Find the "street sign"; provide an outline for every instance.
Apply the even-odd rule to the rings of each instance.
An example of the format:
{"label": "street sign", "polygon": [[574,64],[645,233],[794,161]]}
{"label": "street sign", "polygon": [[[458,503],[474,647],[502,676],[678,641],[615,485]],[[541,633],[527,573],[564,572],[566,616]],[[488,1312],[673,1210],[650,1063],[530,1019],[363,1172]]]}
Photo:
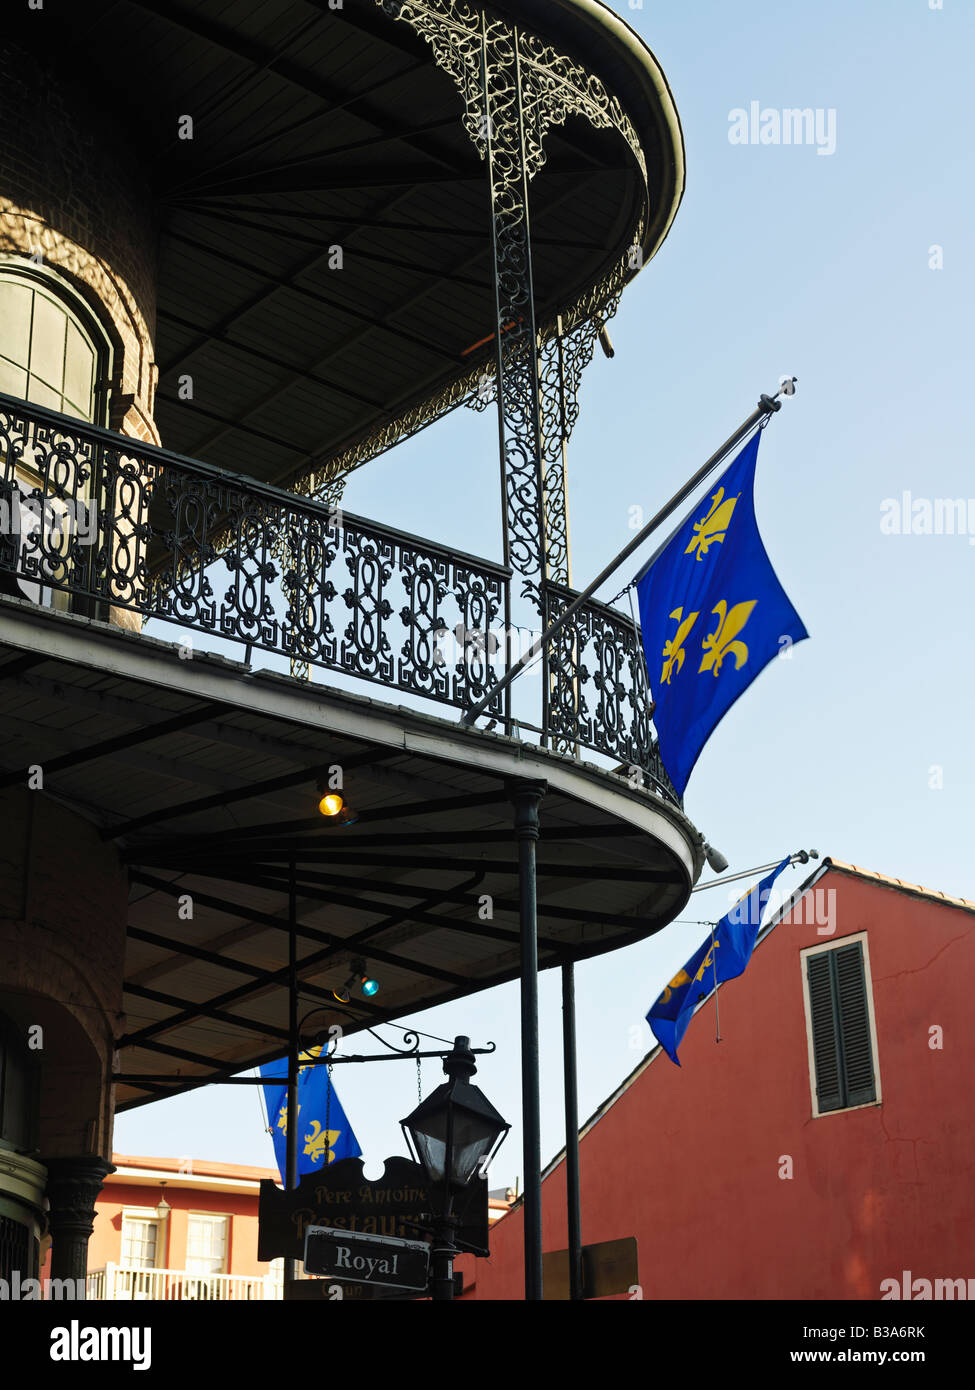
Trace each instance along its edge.
{"label": "street sign", "polygon": [[[338,1160],[320,1170],[305,1175],[294,1190],[283,1190],[270,1180],[261,1181],[259,1203],[258,1260],[269,1261],[279,1257],[303,1259],[305,1230],[310,1226],[322,1226],[365,1234],[416,1240],[430,1228],[433,1205],[423,1169],[415,1162],[399,1156],[387,1158],[382,1178],[372,1182],[364,1178],[362,1158]],[[485,1257],[488,1253],[488,1179],[475,1177],[455,1201],[454,1211],[460,1222],[455,1241],[463,1249]]]}
{"label": "street sign", "polygon": [[380,1286],[336,1281],[332,1278],[320,1278],[316,1277],[286,1281],[283,1290],[283,1301],[343,1302],[380,1301],[406,1301],[429,1297],[428,1291],[405,1290]]}
{"label": "street sign", "polygon": [[[638,1284],[637,1241],[631,1237],[582,1246],[582,1295],[586,1300],[630,1292]],[[570,1294],[569,1250],[543,1253],[543,1300],[569,1300]]]}
{"label": "street sign", "polygon": [[347,1230],[316,1226],[309,1226],[305,1235],[304,1268],[308,1274],[331,1276],[343,1282],[421,1291],[427,1289],[430,1246],[423,1242],[367,1235]]}

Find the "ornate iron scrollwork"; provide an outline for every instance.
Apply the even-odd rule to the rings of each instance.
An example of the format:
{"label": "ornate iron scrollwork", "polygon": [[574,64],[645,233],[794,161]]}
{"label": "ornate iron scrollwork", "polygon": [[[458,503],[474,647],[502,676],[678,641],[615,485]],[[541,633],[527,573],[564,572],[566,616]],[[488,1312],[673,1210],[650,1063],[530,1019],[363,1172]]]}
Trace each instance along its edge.
{"label": "ornate iron scrollwork", "polygon": [[542,605],[541,587],[545,574],[545,552],[540,383],[532,273],[528,191],[533,148],[540,147],[539,131],[526,120],[518,31],[483,13],[481,39],[483,97],[482,118],[485,130],[493,225],[499,427],[507,504],[507,557],[522,579],[522,592],[540,612]]}
{"label": "ornate iron scrollwork", "polygon": [[[467,710],[497,684],[509,653],[493,624],[507,606],[508,571],[502,566],[454,555],[449,549],[256,483],[250,483],[26,403],[0,398],[0,512],[21,518],[0,556],[0,580],[6,592],[44,602],[43,592],[73,594],[87,611],[105,614],[97,605],[129,610],[198,632],[228,637],[266,651]],[[617,610],[591,600],[552,645],[543,737],[561,752],[586,747],[646,773],[653,788],[679,805],[652,741],[644,659],[631,622]],[[546,627],[574,599],[574,591],[549,579],[542,588]],[[96,519],[88,532],[53,527],[43,518],[72,512]],[[492,717],[503,713],[499,696],[487,710]],[[443,655],[453,640],[454,657]]]}
{"label": "ornate iron scrollwork", "polygon": [[557,321],[555,331],[544,340],[540,354],[539,369],[544,470],[543,489],[545,520],[545,539],[546,581],[571,585],[567,507],[567,485],[564,466],[564,443],[568,441],[579,417],[578,393],[583,372],[591,361],[600,327],[616,310],[621,292],[617,291],[601,314],[582,321],[567,333],[561,319]]}
{"label": "ornate iron scrollwork", "polygon": [[[491,393],[485,390],[488,375],[481,368],[461,399],[480,410],[493,393],[498,396],[506,486],[508,558],[522,580],[522,591],[540,612],[545,581],[569,583],[567,516],[562,448],[578,413],[576,395],[580,373],[588,361],[601,323],[615,311],[622,285],[640,266],[629,253],[604,282],[564,312],[564,330],[535,324],[527,195],[529,183],[546,160],[546,133],[573,115],[581,115],[597,128],[615,128],[630,148],[646,182],[646,164],[636,130],[617,99],[596,76],[543,39],[466,0],[376,0],[388,15],[407,24],[430,44],[436,63],[453,78],[463,101],[463,125],[488,167],[491,189],[495,259],[497,364]],[[646,199],[632,240],[635,248],[641,243],[647,207]]]}
{"label": "ornate iron scrollwork", "polygon": [[[155,618],[200,632],[231,638],[253,647],[466,709],[497,683],[501,673],[493,658],[496,642],[446,670],[438,658],[437,633],[454,629],[487,631],[505,604],[509,573],[503,566],[453,555],[450,549],[254,482],[248,482],[25,403],[0,401],[0,507],[17,516],[17,532],[0,556],[0,570],[7,591],[42,601],[42,588],[136,612],[146,621]],[[96,520],[87,536],[43,520],[97,502]],[[21,518],[41,517],[36,527]]]}
{"label": "ornate iron scrollwork", "polygon": [[[680,804],[661,761],[651,730],[650,699],[643,653],[631,620],[611,606],[592,600],[582,606],[570,623],[556,637],[550,659],[552,677],[547,726],[560,751],[570,752],[580,745],[607,755],[630,769],[638,769],[649,781],[649,785],[675,803]],[[546,590],[545,625],[551,623],[567,608],[577,595],[563,586],[549,585]]]}

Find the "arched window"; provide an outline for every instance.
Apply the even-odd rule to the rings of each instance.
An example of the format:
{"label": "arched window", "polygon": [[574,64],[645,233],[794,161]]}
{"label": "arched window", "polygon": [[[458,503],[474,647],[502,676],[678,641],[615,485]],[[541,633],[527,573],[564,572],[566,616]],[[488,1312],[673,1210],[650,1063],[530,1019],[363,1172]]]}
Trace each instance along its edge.
{"label": "arched window", "polygon": [[22,1152],[34,1150],[37,1143],[39,1076],[36,1055],[31,1053],[21,1030],[0,1012],[0,1148],[6,1147]]}
{"label": "arched window", "polygon": [[[110,342],[71,285],[52,268],[11,256],[0,258],[0,393],[94,424],[105,424],[106,388],[111,359]],[[95,514],[88,481],[61,470],[55,487],[44,477],[27,449],[0,459],[0,593],[61,609],[72,607],[64,585],[71,573],[70,538],[81,536],[85,522]],[[97,538],[85,531],[87,545]]]}
{"label": "arched window", "polygon": [[65,281],[43,268],[24,263],[0,260],[0,392],[94,423],[103,424],[104,404],[103,384],[107,375],[108,343],[98,331],[80,299]]}
{"label": "arched window", "polygon": [[24,1029],[0,1012],[0,1278],[9,1281],[17,1270],[22,1277],[37,1277],[39,1239],[44,1170],[29,1155],[35,1153],[38,1145],[40,1074],[37,1054],[28,1048]]}

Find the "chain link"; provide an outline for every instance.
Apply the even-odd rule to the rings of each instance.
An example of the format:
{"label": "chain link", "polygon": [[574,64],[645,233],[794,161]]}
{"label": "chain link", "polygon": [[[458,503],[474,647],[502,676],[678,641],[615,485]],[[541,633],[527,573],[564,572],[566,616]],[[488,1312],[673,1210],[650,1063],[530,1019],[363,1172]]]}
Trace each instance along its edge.
{"label": "chain link", "polygon": [[326,1166],[332,1161],[331,1152],[330,1111],[332,1092],[332,1076],[333,1066],[331,1060],[331,1053],[327,1050],[328,1061],[326,1065],[327,1077],[326,1111],[325,1120],[326,1150]]}

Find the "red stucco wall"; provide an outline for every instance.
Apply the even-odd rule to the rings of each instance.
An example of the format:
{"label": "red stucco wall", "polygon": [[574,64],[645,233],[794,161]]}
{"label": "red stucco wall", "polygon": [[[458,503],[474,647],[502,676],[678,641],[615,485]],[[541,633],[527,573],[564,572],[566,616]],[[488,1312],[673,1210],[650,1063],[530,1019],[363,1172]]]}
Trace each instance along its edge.
{"label": "red stucco wall", "polygon": [[[637,1236],[642,1297],[692,1299],[879,1299],[881,1280],[907,1271],[927,1279],[975,1277],[975,1108],[972,1104],[972,983],[975,978],[975,915],[970,911],[919,897],[830,868],[815,891],[835,890],[835,932],[830,936],[786,916],[757,949],[744,976],[720,989],[722,1043],[715,1044],[713,1000],[693,1020],[680,1049],[680,1070],[661,1053],[591,1130],[581,1143],[582,1229],[585,1243]],[[867,931],[882,1099],[879,1105],[813,1118],[799,952]],[[492,1258],[462,1263],[477,1281],[466,1297],[509,1300],[523,1297],[523,1234],[520,1208],[492,1229]],[[563,1165],[543,1183],[543,1250],[567,1248]],[[934,1025],[943,1029],[943,1049],[929,1046]],[[785,1155],[792,1158],[792,1179],[779,1176]],[[648,1006],[661,982],[648,982]]]}
{"label": "red stucco wall", "polygon": [[[168,1217],[165,1249],[158,1252],[157,1261],[159,1268],[185,1269],[188,1220],[189,1213],[230,1213],[227,1273],[245,1275],[268,1274],[270,1265],[257,1261],[258,1195],[207,1190],[178,1189],[167,1183],[165,1196],[172,1209]],[[102,1268],[108,1262],[121,1263],[122,1209],[154,1207],[162,1192],[158,1185],[150,1187],[123,1182],[110,1175],[96,1204],[96,1218],[89,1244],[88,1271]]]}

